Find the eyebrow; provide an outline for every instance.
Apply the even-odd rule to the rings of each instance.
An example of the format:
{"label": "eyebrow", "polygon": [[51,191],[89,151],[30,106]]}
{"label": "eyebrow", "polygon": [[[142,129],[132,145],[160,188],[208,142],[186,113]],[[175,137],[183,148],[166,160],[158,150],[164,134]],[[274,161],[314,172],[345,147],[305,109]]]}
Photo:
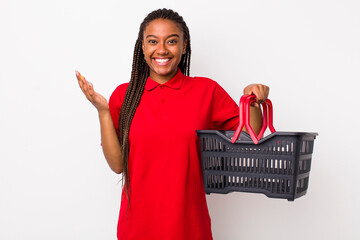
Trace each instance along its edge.
{"label": "eyebrow", "polygon": [[[177,34],[172,34],[167,37],[168,38],[172,37],[176,37],[180,38],[181,37]],[[152,37],[155,38],[159,38],[157,36],[153,35],[147,35],[146,38]]]}

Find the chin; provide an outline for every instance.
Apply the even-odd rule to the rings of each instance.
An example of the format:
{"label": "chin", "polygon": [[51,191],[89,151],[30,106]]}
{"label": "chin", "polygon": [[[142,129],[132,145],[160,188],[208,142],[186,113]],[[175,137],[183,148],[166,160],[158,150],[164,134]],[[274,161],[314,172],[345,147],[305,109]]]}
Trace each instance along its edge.
{"label": "chin", "polygon": [[175,70],[169,70],[165,69],[167,70],[163,69],[158,69],[154,72],[158,75],[163,76],[167,76],[171,75],[175,73],[175,75],[177,71],[177,67]]}

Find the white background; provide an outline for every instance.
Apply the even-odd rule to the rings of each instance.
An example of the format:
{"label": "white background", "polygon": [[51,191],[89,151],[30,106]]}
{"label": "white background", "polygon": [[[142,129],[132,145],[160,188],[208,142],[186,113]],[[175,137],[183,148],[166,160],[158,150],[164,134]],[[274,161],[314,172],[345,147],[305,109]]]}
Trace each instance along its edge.
{"label": "white background", "polygon": [[125,2],[118,0],[93,1],[85,0],[0,0],[0,239],[9,240],[35,239],[39,240],[116,239],[116,227],[120,202],[121,176],[111,172],[102,154],[97,113],[79,89],[74,72],[76,68],[93,83],[96,90],[108,98],[117,85],[129,81],[134,45],[142,19],[152,10],[165,7],[174,9],[182,15],[190,28],[193,52],[191,75],[209,77],[218,81],[237,102],[248,83],[260,82],[271,86],[270,98],[274,105],[274,119],[276,130],[317,132],[308,193],[294,202],[269,198],[261,194],[237,193],[207,196],[215,240],[246,239],[359,239],[360,205],[359,182],[358,115],[358,82],[360,78],[360,2],[355,0],[288,0],[226,1],[184,0],[175,2],[158,0]]}

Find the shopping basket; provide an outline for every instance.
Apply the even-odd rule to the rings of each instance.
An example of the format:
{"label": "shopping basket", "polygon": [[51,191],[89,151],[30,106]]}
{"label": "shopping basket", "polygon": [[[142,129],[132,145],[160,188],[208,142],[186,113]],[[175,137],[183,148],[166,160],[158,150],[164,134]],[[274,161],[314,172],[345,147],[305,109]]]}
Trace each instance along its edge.
{"label": "shopping basket", "polygon": [[[306,194],[308,186],[310,169],[314,143],[317,133],[295,132],[276,132],[273,126],[272,105],[269,99],[262,103],[263,117],[263,125],[257,137],[250,125],[249,115],[250,104],[255,102],[255,95],[245,95],[241,97],[239,106],[240,110],[240,114],[239,125],[236,131],[201,130],[197,130],[197,134],[200,140],[204,186],[206,194],[215,193],[220,193],[224,194],[235,191],[240,192],[262,193],[271,198],[282,198],[291,201]],[[268,125],[272,133],[262,139],[262,137]],[[244,124],[248,133],[242,131]]]}

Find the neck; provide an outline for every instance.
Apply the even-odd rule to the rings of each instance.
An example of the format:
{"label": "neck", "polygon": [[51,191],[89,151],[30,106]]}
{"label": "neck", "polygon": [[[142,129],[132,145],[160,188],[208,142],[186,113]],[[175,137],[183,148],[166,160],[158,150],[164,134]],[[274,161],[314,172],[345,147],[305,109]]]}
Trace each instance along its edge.
{"label": "neck", "polygon": [[170,75],[168,75],[164,76],[153,73],[152,74],[151,72],[149,77],[154,81],[160,84],[164,84],[173,78],[177,73],[177,71],[175,72]]}

